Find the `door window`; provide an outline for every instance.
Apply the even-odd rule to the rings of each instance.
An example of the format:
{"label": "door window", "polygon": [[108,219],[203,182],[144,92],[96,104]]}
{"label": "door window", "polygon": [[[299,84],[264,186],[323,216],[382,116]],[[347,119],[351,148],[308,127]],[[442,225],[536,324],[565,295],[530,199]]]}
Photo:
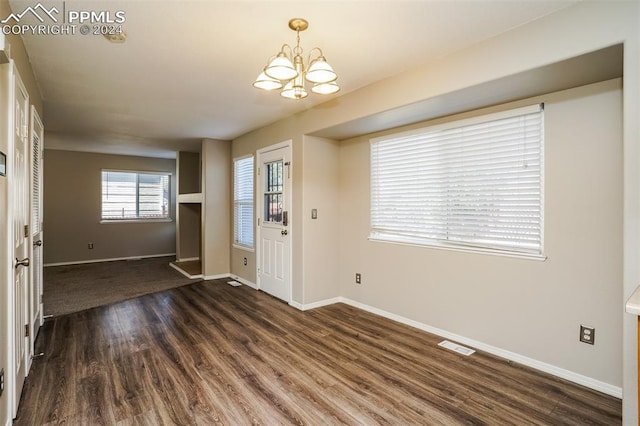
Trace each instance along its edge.
{"label": "door window", "polygon": [[264,193],[264,221],[269,223],[278,224],[282,224],[283,214],[283,160],[278,160],[265,164],[265,171],[266,175]]}

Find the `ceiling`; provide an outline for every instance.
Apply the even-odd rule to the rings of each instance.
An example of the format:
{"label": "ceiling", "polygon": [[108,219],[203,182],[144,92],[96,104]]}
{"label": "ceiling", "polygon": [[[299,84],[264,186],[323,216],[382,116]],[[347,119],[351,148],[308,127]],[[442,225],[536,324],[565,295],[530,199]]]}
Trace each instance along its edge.
{"label": "ceiling", "polygon": [[[72,1],[45,1],[46,6],[59,4],[60,10],[125,11],[127,39],[123,44],[111,43],[100,35],[27,35],[23,37],[44,101],[44,118],[49,148],[171,157],[177,149],[194,150],[202,137],[228,140],[318,104],[462,49],[573,4],[575,0],[437,1],[296,0],[286,1],[202,0]],[[303,17],[309,21],[309,29],[301,34],[301,45],[306,52],[319,46],[338,74],[341,91],[328,97],[312,94],[301,102],[284,99],[277,94],[254,89],[251,84],[270,56],[275,54],[283,43],[295,44],[295,33],[288,28],[287,23],[291,17]],[[17,14],[36,1],[15,0],[9,2]]]}

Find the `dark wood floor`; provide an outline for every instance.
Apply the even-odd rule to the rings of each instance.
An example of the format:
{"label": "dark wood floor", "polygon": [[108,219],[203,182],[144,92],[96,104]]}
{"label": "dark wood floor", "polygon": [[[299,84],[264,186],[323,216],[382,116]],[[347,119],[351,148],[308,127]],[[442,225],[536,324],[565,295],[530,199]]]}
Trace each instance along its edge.
{"label": "dark wood floor", "polygon": [[621,424],[621,404],[619,400],[483,353],[466,357],[436,346],[440,338],[339,303],[304,313],[248,287],[230,287],[224,280],[203,282],[49,320],[41,331],[36,346],[46,355],[35,361],[23,394],[15,425],[66,424],[76,425],[121,424],[125,425],[294,424],[426,424],[443,425],[466,424],[518,425],[529,424],[561,425]]}

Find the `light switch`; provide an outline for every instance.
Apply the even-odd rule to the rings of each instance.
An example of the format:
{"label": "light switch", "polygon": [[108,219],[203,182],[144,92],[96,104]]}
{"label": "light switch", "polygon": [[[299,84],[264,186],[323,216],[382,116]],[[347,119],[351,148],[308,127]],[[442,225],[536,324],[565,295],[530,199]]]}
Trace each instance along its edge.
{"label": "light switch", "polygon": [[317,209],[312,209],[311,214],[311,218],[313,219],[317,219]]}

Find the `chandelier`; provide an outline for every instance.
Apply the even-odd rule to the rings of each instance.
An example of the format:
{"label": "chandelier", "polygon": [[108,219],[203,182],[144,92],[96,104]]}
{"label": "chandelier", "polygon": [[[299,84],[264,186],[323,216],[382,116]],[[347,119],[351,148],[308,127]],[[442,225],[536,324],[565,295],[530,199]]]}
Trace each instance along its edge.
{"label": "chandelier", "polygon": [[[288,27],[296,32],[296,46],[292,49],[288,44],[284,44],[278,54],[270,59],[268,63],[252,85],[256,88],[266,90],[275,90],[282,89],[281,96],[286,98],[298,100],[307,97],[308,93],[305,87],[305,81],[312,84],[311,91],[318,94],[331,94],[337,92],[340,88],[336,83],[337,75],[327,62],[321,49],[316,47],[311,50],[307,59],[308,68],[306,68],[302,56],[303,50],[300,46],[300,32],[306,30],[309,24],[305,19],[299,18],[289,20]],[[311,60],[311,55],[314,51],[317,55]]]}

